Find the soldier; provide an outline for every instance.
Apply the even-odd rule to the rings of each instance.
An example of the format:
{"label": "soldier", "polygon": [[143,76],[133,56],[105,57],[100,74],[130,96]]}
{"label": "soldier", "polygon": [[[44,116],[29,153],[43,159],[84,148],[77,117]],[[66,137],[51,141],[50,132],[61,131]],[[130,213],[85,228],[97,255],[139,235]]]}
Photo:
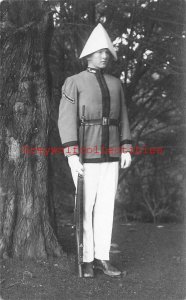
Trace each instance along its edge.
{"label": "soldier", "polygon": [[[130,153],[131,145],[131,138],[123,90],[120,80],[103,72],[108,63],[111,54],[116,61],[117,56],[111,41],[107,33],[102,25],[98,24],[91,34],[81,54],[80,58],[86,57],[88,64],[87,69],[73,76],[67,78],[62,88],[62,97],[59,109],[59,116],[58,125],[61,139],[65,154],[68,158],[68,162],[71,169],[73,179],[76,186],[78,173],[83,174],[84,178],[84,209],[83,232],[83,263],[84,277],[94,277],[94,269],[98,269],[110,276],[118,276],[122,273],[109,262],[109,253],[111,241],[113,220],[114,204],[115,196],[118,182],[119,160],[122,168],[126,168],[130,166],[131,162],[131,157]],[[85,145],[84,149],[80,149],[79,144],[79,121],[81,117],[82,108],[85,104]],[[84,151],[84,165],[80,163],[78,155],[80,151]]]}

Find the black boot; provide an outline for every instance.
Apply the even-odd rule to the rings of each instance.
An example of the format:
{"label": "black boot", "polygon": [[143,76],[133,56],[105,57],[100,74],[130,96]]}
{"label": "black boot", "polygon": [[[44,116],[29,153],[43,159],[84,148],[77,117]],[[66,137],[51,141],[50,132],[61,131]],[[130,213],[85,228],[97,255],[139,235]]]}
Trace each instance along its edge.
{"label": "black boot", "polygon": [[113,277],[117,277],[121,275],[121,271],[119,271],[116,267],[112,266],[110,262],[105,260],[101,260],[95,259],[94,262],[94,268],[103,271],[103,273],[109,276]]}

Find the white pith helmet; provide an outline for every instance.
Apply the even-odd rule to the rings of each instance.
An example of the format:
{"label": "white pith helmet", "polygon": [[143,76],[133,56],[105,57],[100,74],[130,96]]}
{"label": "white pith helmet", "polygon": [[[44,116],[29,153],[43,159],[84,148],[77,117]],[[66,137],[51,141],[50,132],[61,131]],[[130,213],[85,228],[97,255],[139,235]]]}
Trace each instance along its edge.
{"label": "white pith helmet", "polygon": [[117,60],[117,55],[112,43],[108,35],[108,34],[102,25],[99,23],[94,29],[88,39],[85,45],[79,58],[82,58],[87,56],[97,51],[105,48],[109,49],[115,60]]}

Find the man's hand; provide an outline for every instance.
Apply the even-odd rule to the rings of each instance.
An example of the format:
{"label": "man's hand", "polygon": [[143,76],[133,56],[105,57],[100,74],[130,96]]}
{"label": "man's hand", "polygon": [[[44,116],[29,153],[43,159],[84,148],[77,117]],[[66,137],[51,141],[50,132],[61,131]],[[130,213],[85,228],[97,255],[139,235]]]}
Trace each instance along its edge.
{"label": "man's hand", "polygon": [[128,168],[131,164],[131,159],[132,161],[130,152],[125,152],[127,153],[122,153],[121,156],[121,168]]}
{"label": "man's hand", "polygon": [[68,157],[68,162],[72,172],[77,172],[81,175],[83,175],[83,173],[84,169],[82,164],[80,163],[79,158],[77,155],[73,155]]}

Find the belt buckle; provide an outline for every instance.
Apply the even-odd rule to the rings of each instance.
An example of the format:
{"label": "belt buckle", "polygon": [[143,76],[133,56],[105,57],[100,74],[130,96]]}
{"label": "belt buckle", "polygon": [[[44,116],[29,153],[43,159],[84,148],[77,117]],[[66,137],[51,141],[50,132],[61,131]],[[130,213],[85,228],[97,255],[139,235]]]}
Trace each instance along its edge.
{"label": "belt buckle", "polygon": [[102,120],[102,125],[109,125],[109,118],[107,117],[103,117]]}

